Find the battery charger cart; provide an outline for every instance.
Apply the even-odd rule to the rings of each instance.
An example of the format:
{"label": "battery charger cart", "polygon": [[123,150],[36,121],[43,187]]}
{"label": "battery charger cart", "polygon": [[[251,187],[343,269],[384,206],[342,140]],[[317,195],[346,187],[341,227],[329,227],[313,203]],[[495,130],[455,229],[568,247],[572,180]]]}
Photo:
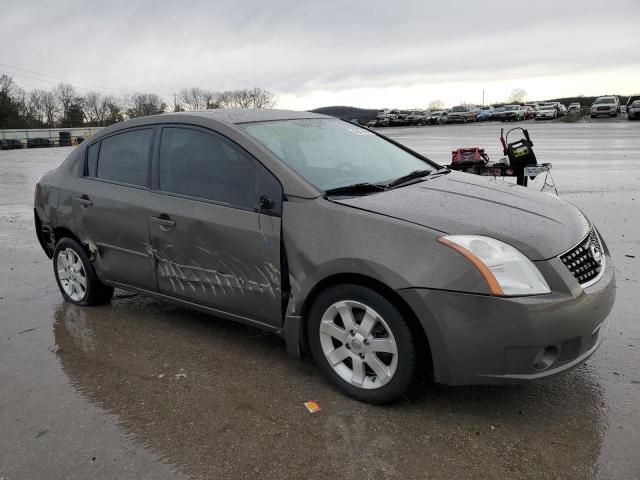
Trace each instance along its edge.
{"label": "battery charger cart", "polygon": [[[500,138],[503,148],[503,152],[507,157],[509,161],[509,165],[514,171],[518,185],[527,186],[528,181],[528,177],[525,173],[525,168],[537,165],[537,160],[532,148],[534,143],[531,141],[527,130],[520,127],[511,128],[504,136],[504,129],[501,129],[501,134]],[[509,134],[515,130],[520,130],[524,137],[509,144]]]}
{"label": "battery charger cart", "polygon": [[[517,184],[526,187],[529,178],[533,179],[540,174],[549,172],[552,166],[550,163],[538,164],[535,154],[532,149],[533,145],[527,130],[516,126],[505,133],[503,128],[500,133],[500,139],[505,157],[496,162],[492,162],[482,148],[475,147],[471,148],[463,148],[452,151],[452,160],[448,168],[469,173],[485,176],[504,177],[516,177]],[[509,134],[516,130],[520,130],[524,137],[509,143]]]}

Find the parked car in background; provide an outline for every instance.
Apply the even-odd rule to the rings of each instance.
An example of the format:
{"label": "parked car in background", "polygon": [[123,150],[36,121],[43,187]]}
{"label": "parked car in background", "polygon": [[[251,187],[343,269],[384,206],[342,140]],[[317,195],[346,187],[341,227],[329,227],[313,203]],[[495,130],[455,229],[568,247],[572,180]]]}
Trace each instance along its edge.
{"label": "parked car in background", "polygon": [[572,103],[571,103],[568,108],[568,112],[580,111],[581,109],[581,104],[576,102]]}
{"label": "parked car in background", "polygon": [[504,112],[505,108],[505,106],[497,106],[499,107],[494,107],[493,111],[491,115],[491,120],[502,120],[502,116]]}
{"label": "parked car in background", "polygon": [[640,100],[635,100],[634,102],[627,107],[627,114],[628,120],[633,120],[640,119]]}
{"label": "parked car in background", "polygon": [[554,104],[544,104],[540,105],[535,118],[536,120],[555,119],[559,118],[558,111],[558,107]]}
{"label": "parked car in background", "polygon": [[[262,329],[284,338],[290,357],[309,353],[329,382],[345,394],[364,402],[384,403],[399,399],[420,377],[451,385],[534,382],[583,364],[602,344],[609,326],[608,315],[615,301],[615,275],[610,253],[595,225],[579,209],[555,196],[447,169],[373,132],[332,117],[306,112],[254,109],[227,109],[157,115],[125,121],[105,128],[71,151],[60,167],[46,173],[34,187],[34,224],[38,242],[52,262],[53,274],[64,300],[80,307],[110,302],[114,287],[200,311]],[[241,367],[255,370],[273,359],[248,355]],[[122,314],[115,306],[108,315]]]}
{"label": "parked car in background", "polygon": [[561,103],[556,101],[557,102],[547,102],[543,105],[552,105],[556,108],[557,116],[557,118],[562,117],[566,114],[567,110],[566,106],[565,105]]}
{"label": "parked car in background", "polygon": [[524,118],[526,120],[535,118],[536,111],[535,110],[532,106],[528,105],[524,105],[520,107],[523,112]]}
{"label": "parked car in background", "polygon": [[626,112],[628,112],[630,107],[636,100],[640,100],[640,95],[632,95],[628,97],[626,104]]}
{"label": "parked car in background", "polygon": [[404,126],[408,125],[407,115],[402,113],[397,113],[399,114],[394,114],[390,115],[389,120],[389,125],[392,126]]}
{"label": "parked car in background", "polygon": [[388,115],[384,115],[376,117],[376,119],[368,123],[372,123],[374,124],[369,126],[379,127],[388,127],[390,124],[390,120]]}
{"label": "parked car in background", "polygon": [[9,145],[8,141],[4,139],[0,139],[0,150],[5,150],[9,149]]}
{"label": "parked car in background", "polygon": [[493,107],[489,106],[483,106],[478,108],[477,115],[477,120],[480,121],[487,121],[492,119],[493,111],[494,111]]}
{"label": "parked car in background", "polygon": [[407,115],[406,120],[408,125],[418,125],[424,117],[426,113],[427,112],[421,111],[412,111]]}
{"label": "parked car in background", "polygon": [[618,97],[614,96],[605,96],[601,97],[598,97],[594,102],[591,107],[591,118],[595,118],[599,116],[606,116],[615,117],[619,114],[621,109],[620,104]]}
{"label": "parked car in background", "polygon": [[506,105],[502,113],[501,121],[516,121],[525,119],[525,112],[524,108],[519,105]]}
{"label": "parked car in background", "polygon": [[476,109],[475,105],[458,105],[450,109],[448,116],[449,123],[462,123],[473,122],[477,121],[477,116]]}
{"label": "parked car in background", "polygon": [[564,117],[567,112],[567,108],[564,104],[557,102],[559,114],[562,117]]}
{"label": "parked car in background", "polygon": [[448,111],[434,111],[429,114],[428,119],[428,124],[433,125],[440,125],[449,123],[448,115]]}

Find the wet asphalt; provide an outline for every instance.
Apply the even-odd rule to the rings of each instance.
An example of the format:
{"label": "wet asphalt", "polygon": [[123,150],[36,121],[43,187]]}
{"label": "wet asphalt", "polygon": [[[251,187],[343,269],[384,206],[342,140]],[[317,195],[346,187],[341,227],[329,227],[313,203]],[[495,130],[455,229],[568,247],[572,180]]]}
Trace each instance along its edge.
{"label": "wet asphalt", "polygon": [[[619,283],[608,338],[587,364],[545,382],[521,386],[447,387],[423,382],[404,400],[392,406],[379,407],[358,403],[334,391],[310,360],[288,360],[283,342],[274,335],[118,290],[111,305],[81,309],[63,301],[55,283],[51,264],[39,247],[34,233],[32,207],[33,185],[44,172],[57,166],[71,149],[65,148],[0,152],[0,439],[0,479],[320,478],[573,478],[640,479],[640,311],[640,122],[605,120],[572,124],[527,122],[539,162],[553,162],[552,174],[561,196],[579,207],[596,223],[611,249]],[[452,148],[484,146],[492,158],[499,157],[499,122],[473,125],[395,128],[380,131],[443,164],[449,163]],[[311,415],[302,404],[316,399],[322,410]],[[528,188],[543,188],[540,177]]]}

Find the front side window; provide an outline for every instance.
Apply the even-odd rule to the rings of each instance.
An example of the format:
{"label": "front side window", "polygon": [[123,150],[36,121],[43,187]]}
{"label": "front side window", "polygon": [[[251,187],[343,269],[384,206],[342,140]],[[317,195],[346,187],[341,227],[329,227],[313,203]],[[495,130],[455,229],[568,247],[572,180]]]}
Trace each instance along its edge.
{"label": "front side window", "polygon": [[[140,129],[117,134],[103,139],[100,143],[96,169],[94,176],[98,178],[132,185],[143,186],[147,185],[147,170],[153,129]],[[92,150],[97,144],[91,146],[88,158],[88,172],[90,176],[92,167],[91,160]]]}
{"label": "front side window", "polygon": [[279,183],[262,165],[241,148],[213,132],[179,127],[165,127],[162,131],[159,160],[159,187],[162,191],[210,200],[231,206],[255,210],[258,206],[261,196],[266,196],[278,204],[282,195]]}
{"label": "front side window", "polygon": [[408,152],[367,130],[350,123],[335,119],[304,119],[250,123],[241,125],[247,133],[270,149],[273,153],[305,179],[320,189],[325,190],[358,183],[386,183],[416,170],[426,170],[435,171],[438,167]]}

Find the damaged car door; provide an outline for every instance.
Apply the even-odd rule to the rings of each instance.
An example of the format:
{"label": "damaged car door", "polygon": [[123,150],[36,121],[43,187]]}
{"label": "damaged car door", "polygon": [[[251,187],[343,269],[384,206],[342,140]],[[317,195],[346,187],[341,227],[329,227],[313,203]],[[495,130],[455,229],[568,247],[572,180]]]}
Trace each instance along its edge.
{"label": "damaged car door", "polygon": [[86,240],[98,249],[94,262],[105,280],[148,290],[155,291],[154,263],[149,251],[147,221],[153,199],[148,187],[153,138],[153,128],[136,128],[105,137],[87,147],[83,178],[79,179],[72,195],[73,216],[75,224]]}
{"label": "damaged car door", "polygon": [[149,217],[150,242],[153,248],[158,292],[164,294],[219,310],[229,314],[277,326],[281,324],[280,232],[283,189],[277,180],[266,168],[239,146],[221,135],[205,128],[172,125],[162,127],[154,161],[155,213]]}

